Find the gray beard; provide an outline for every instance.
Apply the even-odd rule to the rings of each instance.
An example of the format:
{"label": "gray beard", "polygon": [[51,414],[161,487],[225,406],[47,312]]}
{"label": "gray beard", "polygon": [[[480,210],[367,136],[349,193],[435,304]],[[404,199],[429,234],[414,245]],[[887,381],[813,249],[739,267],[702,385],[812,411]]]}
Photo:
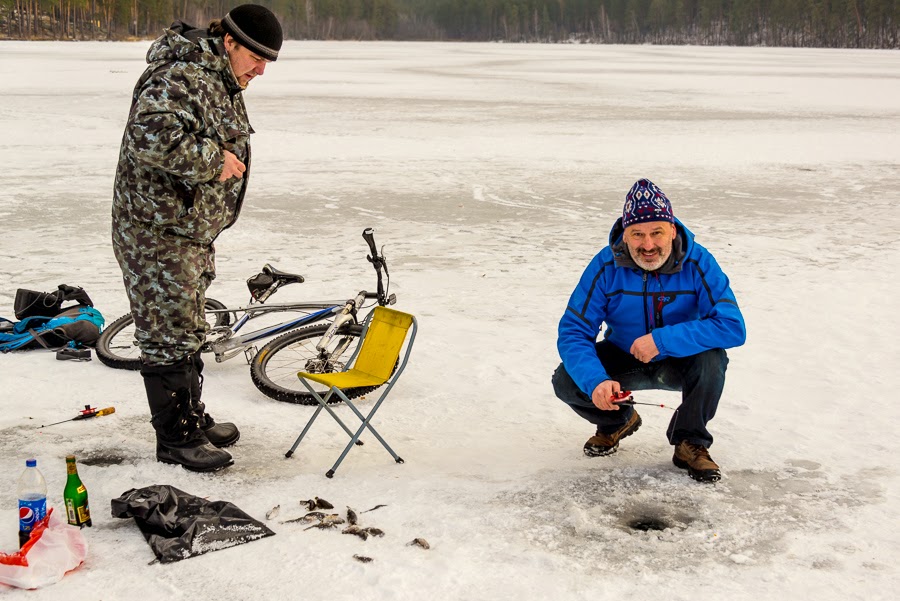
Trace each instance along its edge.
{"label": "gray beard", "polygon": [[657,255],[657,260],[653,263],[649,263],[645,260],[637,253],[632,251],[629,246],[629,253],[636,264],[642,269],[650,272],[655,271],[662,267],[666,262],[671,254],[671,250],[668,255],[663,256],[662,253]]}

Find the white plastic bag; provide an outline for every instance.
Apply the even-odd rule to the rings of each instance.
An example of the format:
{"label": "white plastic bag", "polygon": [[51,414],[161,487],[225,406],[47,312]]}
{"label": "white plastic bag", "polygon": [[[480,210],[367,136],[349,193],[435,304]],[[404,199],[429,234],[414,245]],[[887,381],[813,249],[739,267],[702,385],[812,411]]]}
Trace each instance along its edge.
{"label": "white plastic bag", "polygon": [[70,525],[56,516],[51,508],[46,518],[47,522],[44,527],[36,527],[29,542],[18,552],[8,555],[0,553],[0,583],[27,589],[34,589],[58,582],[67,572],[76,568],[83,562],[87,554],[87,544],[80,529]]}

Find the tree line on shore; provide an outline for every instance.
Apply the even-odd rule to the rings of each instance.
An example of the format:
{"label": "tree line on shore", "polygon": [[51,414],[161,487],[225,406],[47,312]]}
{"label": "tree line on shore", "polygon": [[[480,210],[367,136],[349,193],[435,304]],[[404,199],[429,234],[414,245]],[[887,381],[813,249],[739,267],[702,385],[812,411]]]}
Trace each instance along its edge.
{"label": "tree line on shore", "polygon": [[[287,39],[348,40],[431,40],[653,44],[743,45],[866,48],[900,48],[900,0],[249,0],[269,7],[282,21]],[[176,19],[201,27],[224,14],[243,0],[0,0],[0,37],[10,39],[107,40],[154,38]]]}

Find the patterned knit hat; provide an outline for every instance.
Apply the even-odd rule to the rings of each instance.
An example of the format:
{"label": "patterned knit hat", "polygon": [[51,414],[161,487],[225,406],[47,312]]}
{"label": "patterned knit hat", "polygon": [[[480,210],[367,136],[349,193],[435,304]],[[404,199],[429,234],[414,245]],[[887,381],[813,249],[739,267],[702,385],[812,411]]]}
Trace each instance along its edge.
{"label": "patterned knit hat", "polygon": [[250,50],[271,61],[276,61],[283,41],[283,34],[281,25],[273,13],[263,6],[252,4],[243,4],[229,11],[221,21],[222,27],[237,41]]}
{"label": "patterned knit hat", "polygon": [[640,179],[633,186],[626,196],[626,200],[623,208],[622,225],[625,228],[637,223],[664,221],[674,224],[674,218],[670,201],[665,195],[660,188],[647,179]]}

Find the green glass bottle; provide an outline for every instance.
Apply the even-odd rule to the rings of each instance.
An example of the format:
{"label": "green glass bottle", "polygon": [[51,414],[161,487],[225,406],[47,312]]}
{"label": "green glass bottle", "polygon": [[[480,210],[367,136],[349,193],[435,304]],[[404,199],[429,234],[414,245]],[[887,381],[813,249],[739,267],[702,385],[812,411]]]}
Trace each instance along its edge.
{"label": "green glass bottle", "polygon": [[76,460],[74,455],[67,455],[66,460],[68,477],[64,492],[64,501],[69,524],[82,527],[85,526],[92,526],[88,501],[88,494],[78,474],[76,464]]}

